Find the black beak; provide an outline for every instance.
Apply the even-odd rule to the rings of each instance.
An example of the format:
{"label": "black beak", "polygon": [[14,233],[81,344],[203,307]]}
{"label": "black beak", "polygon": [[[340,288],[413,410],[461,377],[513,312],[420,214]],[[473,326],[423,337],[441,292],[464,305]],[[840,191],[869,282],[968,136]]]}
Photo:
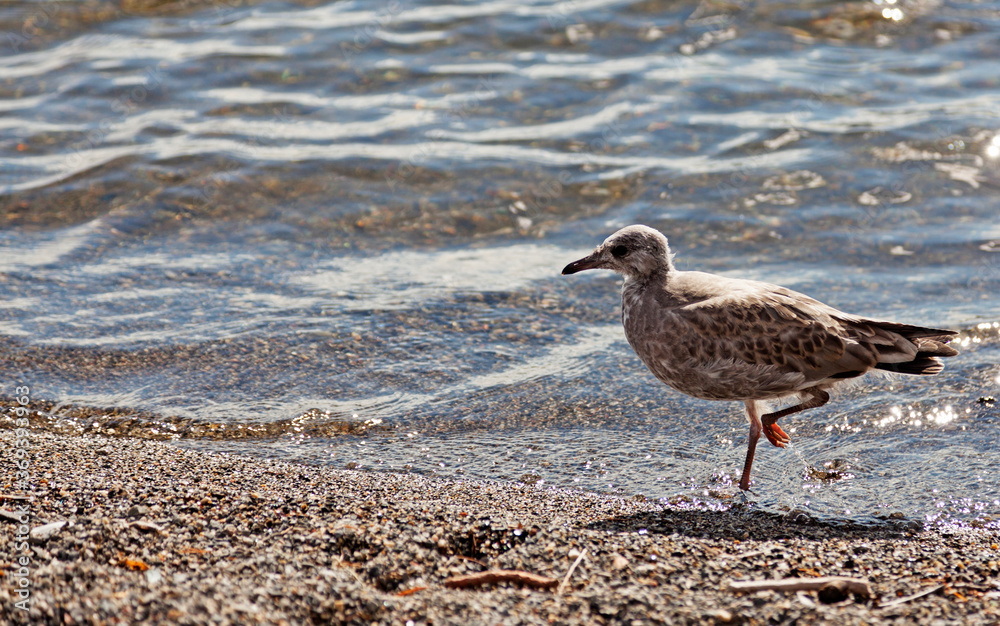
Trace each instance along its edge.
{"label": "black beak", "polygon": [[562,274],[567,275],[590,269],[592,269],[600,267],[600,262],[595,253],[589,256],[573,262],[569,264],[562,270]]}

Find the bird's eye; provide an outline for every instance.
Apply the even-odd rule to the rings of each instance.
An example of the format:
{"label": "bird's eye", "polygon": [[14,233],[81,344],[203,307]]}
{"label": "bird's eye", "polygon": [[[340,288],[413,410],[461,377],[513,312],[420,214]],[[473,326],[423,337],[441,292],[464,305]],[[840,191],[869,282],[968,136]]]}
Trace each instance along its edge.
{"label": "bird's eye", "polygon": [[618,245],[613,247],[611,251],[612,255],[617,258],[621,258],[627,255],[629,251],[626,246],[622,245]]}

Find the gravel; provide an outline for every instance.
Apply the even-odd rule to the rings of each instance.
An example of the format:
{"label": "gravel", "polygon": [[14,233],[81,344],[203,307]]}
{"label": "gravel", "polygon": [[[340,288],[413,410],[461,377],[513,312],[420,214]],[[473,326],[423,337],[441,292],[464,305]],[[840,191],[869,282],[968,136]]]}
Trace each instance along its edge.
{"label": "gravel", "polygon": [[[5,584],[0,585],[0,622],[43,624],[166,622],[182,624],[220,623],[475,624],[827,623],[832,624],[924,623],[996,624],[1000,619],[1000,524],[987,518],[965,526],[923,527],[918,520],[892,519],[877,527],[819,522],[800,510],[783,516],[743,504],[722,511],[674,508],[659,503],[516,484],[436,480],[419,476],[348,471],[184,450],[162,442],[93,436],[67,436],[31,431],[29,453],[32,486],[28,494],[19,489],[13,458],[0,466],[0,523],[8,540],[0,542]],[[727,581],[838,575],[868,579],[875,594],[871,598],[829,593],[759,591],[740,596],[727,589]],[[546,590],[506,582],[464,589],[446,588],[445,580],[490,569],[518,570],[563,581],[577,560],[568,582]],[[22,511],[28,510],[31,541],[18,541]],[[16,606],[22,578],[31,594],[26,611]],[[13,450],[14,431],[0,430],[4,450]]]}

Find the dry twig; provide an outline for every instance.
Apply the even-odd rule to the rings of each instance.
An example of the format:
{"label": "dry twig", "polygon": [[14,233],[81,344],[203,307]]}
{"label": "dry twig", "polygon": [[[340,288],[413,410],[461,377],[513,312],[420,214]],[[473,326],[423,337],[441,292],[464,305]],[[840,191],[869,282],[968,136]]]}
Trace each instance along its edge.
{"label": "dry twig", "polygon": [[936,585],[917,593],[890,601],[880,605],[878,608],[886,608],[901,604],[924,597],[925,596],[930,595],[944,588],[944,585]]}
{"label": "dry twig", "polygon": [[579,555],[569,569],[558,589],[557,594],[561,595],[567,585],[572,574],[580,563],[584,558],[588,549],[584,549]]}
{"label": "dry twig", "polygon": [[427,586],[416,586],[400,591],[396,592],[394,595],[402,597],[414,594],[427,589]]}
{"label": "dry twig", "polygon": [[747,552],[731,554],[721,554],[715,557],[716,560],[735,559],[741,559],[748,558],[765,554],[763,550],[753,550]]}
{"label": "dry twig", "polygon": [[847,591],[867,597],[871,597],[872,593],[868,580],[847,577],[831,576],[832,577],[808,578],[794,578],[771,580],[749,581],[730,581],[728,586],[731,591],[743,593],[765,590],[788,591],[813,590],[817,591],[832,583],[842,583],[846,585]]}
{"label": "dry twig", "polygon": [[489,570],[469,575],[453,577],[446,579],[443,584],[449,588],[465,588],[504,582],[514,582],[535,588],[546,589],[552,588],[559,584],[558,579],[548,577],[517,570]]}
{"label": "dry twig", "polygon": [[481,560],[461,555],[455,555],[454,554],[455,558],[475,563],[485,568],[489,566]]}
{"label": "dry twig", "polygon": [[355,570],[353,565],[345,560],[340,556],[334,554],[334,558],[338,563],[341,568],[345,569],[355,578],[358,583],[364,584],[364,581],[361,577]]}

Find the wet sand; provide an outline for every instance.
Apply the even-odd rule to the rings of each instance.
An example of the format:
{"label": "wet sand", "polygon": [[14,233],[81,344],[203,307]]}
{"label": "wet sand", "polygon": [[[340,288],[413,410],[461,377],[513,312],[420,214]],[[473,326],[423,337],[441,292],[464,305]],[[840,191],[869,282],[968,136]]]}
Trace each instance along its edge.
{"label": "wet sand", "polygon": [[[563,624],[732,623],[932,623],[936,620],[995,625],[1000,619],[1000,525],[986,518],[968,527],[923,527],[917,520],[893,519],[878,527],[818,522],[799,510],[782,516],[742,506],[726,511],[682,510],[655,503],[514,484],[444,481],[417,476],[358,472],[188,451],[163,442],[95,436],[65,436],[28,430],[26,441],[33,483],[29,493],[18,490],[14,453],[15,430],[0,430],[8,460],[0,465],[1,524],[8,539],[0,543],[5,582],[0,588],[3,621],[9,623],[261,623],[441,624],[452,623]],[[870,581],[873,597],[821,595],[814,591],[734,593],[728,581],[834,575],[863,578]],[[560,582],[545,590],[510,582],[459,589],[445,587],[447,579],[493,569],[518,570]],[[24,510],[35,535],[27,544],[17,539]],[[26,612],[16,606],[20,588],[31,590]]]}

